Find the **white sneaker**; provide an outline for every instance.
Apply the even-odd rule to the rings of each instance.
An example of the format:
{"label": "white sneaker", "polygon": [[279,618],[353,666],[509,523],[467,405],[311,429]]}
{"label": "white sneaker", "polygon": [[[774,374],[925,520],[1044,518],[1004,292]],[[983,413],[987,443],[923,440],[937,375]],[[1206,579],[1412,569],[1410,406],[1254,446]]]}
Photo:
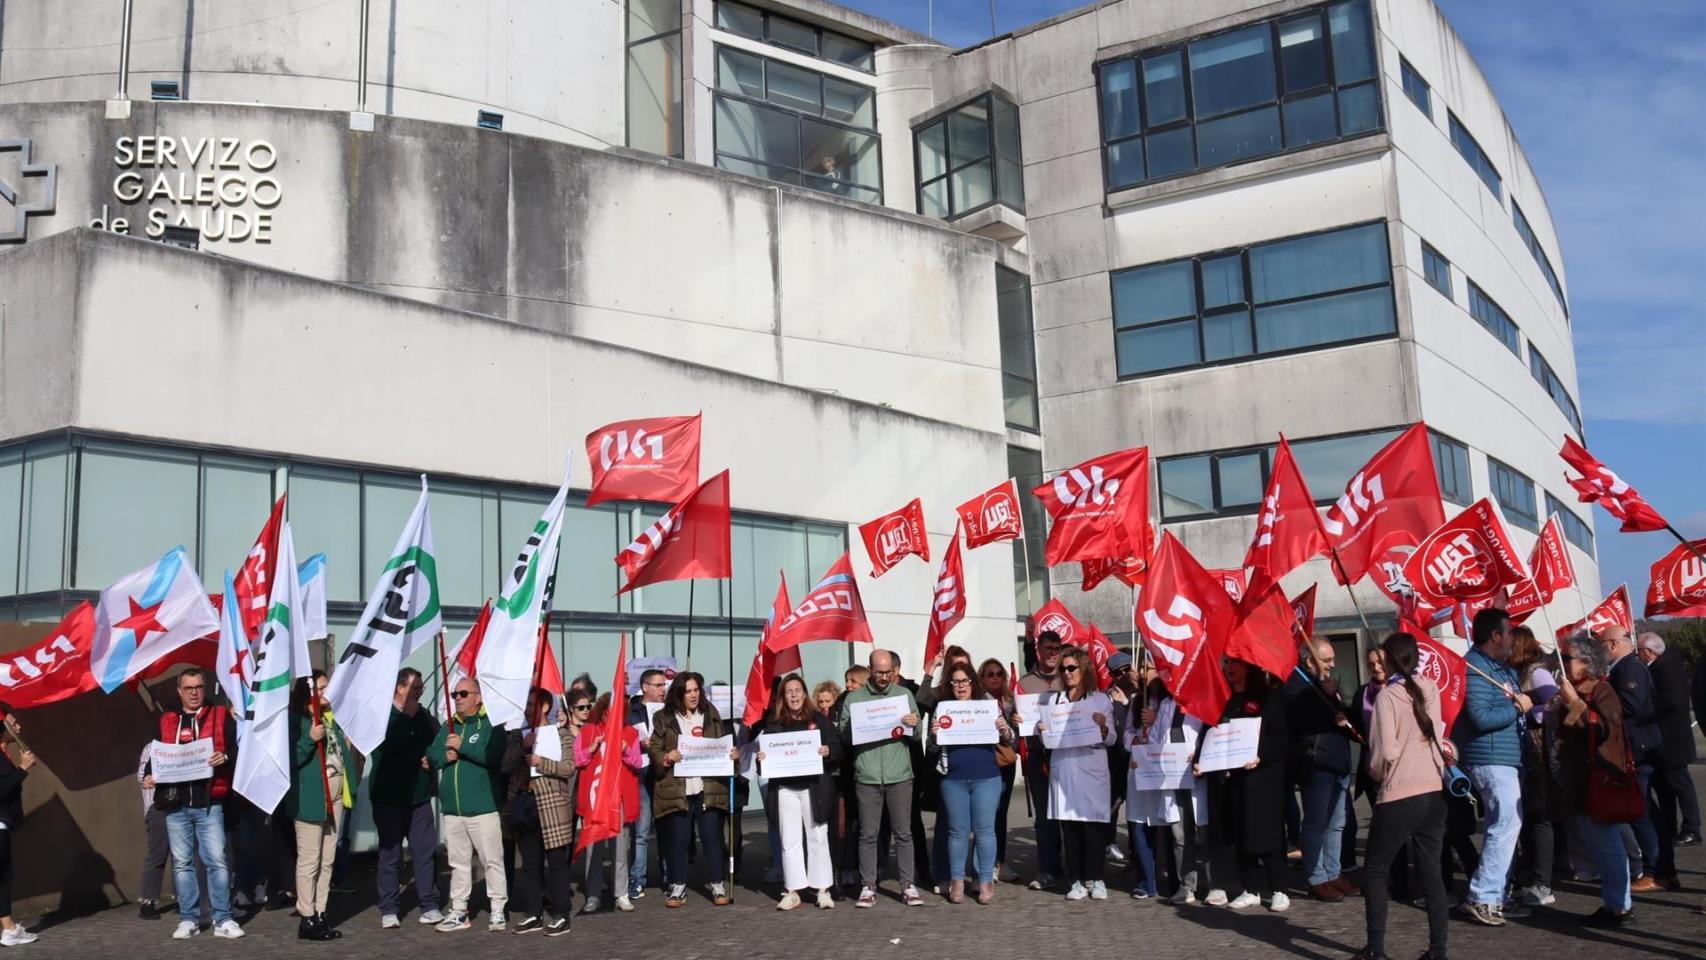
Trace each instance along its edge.
{"label": "white sneaker", "polygon": [[1246,891],[1226,904],[1231,909],[1236,910],[1240,910],[1261,904],[1260,897],[1256,894]]}
{"label": "white sneaker", "polygon": [[435,929],[440,932],[456,932],[469,929],[471,925],[467,913],[453,911],[441,919]]}
{"label": "white sneaker", "polygon": [[816,900],[816,906],[820,909],[835,909],[835,903],[831,891],[826,888],[817,891]]}
{"label": "white sneaker", "polygon": [[488,924],[488,931],[492,933],[502,933],[506,931],[507,927],[507,917],[499,914],[490,918]]}
{"label": "white sneaker", "polygon": [[1181,887],[1171,898],[1164,898],[1163,902],[1177,906],[1196,904],[1196,897],[1193,889]]}
{"label": "white sneaker", "polygon": [[1125,852],[1115,843],[1109,843],[1106,847],[1105,854],[1108,861],[1114,863],[1125,863],[1127,858]]}
{"label": "white sneaker", "polygon": [[444,913],[437,909],[431,909],[422,913],[418,918],[419,923],[425,925],[431,925],[441,923],[445,918]]}
{"label": "white sneaker", "polygon": [[0,946],[9,947],[26,945],[35,942],[39,939],[37,935],[30,932],[20,925],[5,929],[0,934]]}
{"label": "white sneaker", "polygon": [[635,908],[629,896],[617,896],[614,902],[616,910],[623,912],[633,912]]}
{"label": "white sneaker", "polygon": [[1557,899],[1548,886],[1541,885],[1522,888],[1519,892],[1516,899],[1522,904],[1531,907],[1553,905]]}
{"label": "white sneaker", "polygon": [[246,935],[241,926],[233,919],[228,919],[214,926],[213,933],[217,938],[230,939],[241,939]]}
{"label": "white sneaker", "polygon": [[1204,903],[1211,906],[1224,906],[1228,904],[1228,899],[1227,895],[1223,889],[1214,888],[1209,891],[1204,900]]}
{"label": "white sneaker", "polygon": [[1108,893],[1106,885],[1104,881],[1099,880],[1092,883],[1090,889],[1090,898],[1094,900],[1108,900]]}
{"label": "white sneaker", "polygon": [[185,920],[180,922],[172,934],[172,938],[178,940],[186,940],[199,935],[200,931],[199,925],[196,921],[190,920]]}
{"label": "white sneaker", "polygon": [[795,909],[801,906],[802,901],[797,892],[790,890],[785,892],[779,900],[776,909],[780,911],[786,911]]}
{"label": "white sneaker", "polygon": [[1081,901],[1087,898],[1088,892],[1082,883],[1074,881],[1064,898],[1069,901]]}
{"label": "white sneaker", "polygon": [[1271,912],[1284,912],[1289,908],[1290,904],[1289,898],[1285,893],[1276,891],[1272,896],[1268,904],[1267,909]]}
{"label": "white sneaker", "polygon": [[400,927],[400,918],[395,914],[383,914],[381,920],[381,925],[382,929],[396,929]]}

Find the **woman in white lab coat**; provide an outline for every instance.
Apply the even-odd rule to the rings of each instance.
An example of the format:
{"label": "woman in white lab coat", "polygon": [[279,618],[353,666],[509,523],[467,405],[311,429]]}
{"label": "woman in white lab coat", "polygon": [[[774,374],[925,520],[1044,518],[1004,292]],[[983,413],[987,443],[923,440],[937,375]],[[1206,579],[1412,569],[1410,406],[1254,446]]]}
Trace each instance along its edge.
{"label": "woman in white lab coat", "polygon": [[1139,790],[1136,786],[1137,771],[1144,753],[1154,749],[1153,745],[1169,741],[1181,749],[1186,757],[1195,756],[1195,745],[1201,734],[1202,722],[1178,710],[1176,702],[1166,692],[1158,679],[1151,686],[1142,715],[1151,722],[1130,725],[1127,744],[1131,759],[1127,788],[1128,820],[1172,833],[1173,875],[1178,878],[1178,888],[1166,902],[1181,905],[1195,903],[1199,871],[1211,887],[1208,861],[1198,831],[1208,822],[1209,812],[1206,780],[1185,773],[1186,788],[1169,790]]}
{"label": "woman in white lab coat", "polygon": [[[1061,832],[1066,874],[1071,883],[1067,900],[1108,899],[1103,876],[1111,813],[1111,786],[1107,750],[1115,741],[1112,704],[1107,695],[1097,690],[1095,667],[1088,653],[1080,647],[1066,647],[1061,651],[1058,668],[1063,690],[1050,695],[1054,703],[1072,702],[1078,715],[1087,710],[1101,740],[1086,745],[1050,748],[1049,817],[1057,822]],[[1045,744],[1057,739],[1064,731],[1050,731],[1050,712],[1045,705],[1038,729]]]}

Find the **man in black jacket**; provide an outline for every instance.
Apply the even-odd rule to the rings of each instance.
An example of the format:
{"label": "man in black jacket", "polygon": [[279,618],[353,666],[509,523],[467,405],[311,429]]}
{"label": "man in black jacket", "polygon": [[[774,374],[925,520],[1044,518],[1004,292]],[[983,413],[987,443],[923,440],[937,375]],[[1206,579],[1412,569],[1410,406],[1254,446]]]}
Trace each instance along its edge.
{"label": "man in black jacket", "polygon": [[[1684,665],[1676,652],[1667,650],[1663,637],[1651,632],[1640,635],[1637,655],[1647,664],[1652,681],[1662,742],[1655,755],[1655,770],[1651,787],[1656,802],[1658,826],[1661,833],[1676,829],[1680,813],[1682,830],[1675,835],[1673,843],[1682,843],[1685,836],[1698,837],[1700,825],[1698,804],[1688,766],[1696,755],[1689,705],[1689,684]],[[1675,873],[1673,850],[1667,844],[1655,878],[1667,887],[1679,886]]]}
{"label": "man in black jacket", "polygon": [[1300,649],[1308,676],[1296,670],[1285,684],[1287,723],[1290,729],[1295,772],[1302,789],[1302,822],[1300,835],[1306,881],[1312,894],[1321,901],[1339,902],[1356,889],[1341,877],[1341,856],[1345,811],[1345,797],[1354,768],[1351,747],[1352,730],[1343,704],[1332,678],[1337,659],[1331,641],[1319,639],[1304,643]]}
{"label": "man in black jacket", "polygon": [[1662,742],[1651,674],[1638,655],[1628,630],[1620,625],[1611,625],[1600,631],[1599,636],[1611,662],[1608,678],[1620,701],[1643,796],[1648,796],[1648,817],[1632,824],[1642,856],[1642,875],[1631,883],[1631,892],[1650,892],[1660,889],[1661,868],[1667,865],[1674,874],[1672,838],[1673,827],[1658,822],[1657,810],[1650,797],[1650,790]]}

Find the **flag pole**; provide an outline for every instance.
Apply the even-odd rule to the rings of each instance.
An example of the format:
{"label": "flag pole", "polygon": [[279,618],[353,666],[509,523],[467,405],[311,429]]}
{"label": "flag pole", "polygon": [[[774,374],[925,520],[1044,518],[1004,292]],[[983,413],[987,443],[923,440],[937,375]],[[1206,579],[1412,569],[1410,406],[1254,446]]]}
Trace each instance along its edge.
{"label": "flag pole", "polygon": [[1373,638],[1373,630],[1354,594],[1354,591],[1342,563],[1337,548],[1330,545],[1329,549],[1337,575],[1337,579],[1341,580],[1365,631]]}
{"label": "flag pole", "polygon": [[[1552,635],[1554,642],[1554,651],[1560,670],[1567,675],[1567,666],[1562,656],[1561,648],[1562,640],[1558,637],[1555,629],[1551,623],[1544,604],[1537,608],[1548,631]],[[1559,679],[1560,683],[1566,681],[1567,677],[1562,675]]]}
{"label": "flag pole", "polygon": [[446,723],[450,725],[454,734],[455,720],[455,713],[453,708],[447,666],[444,642],[444,631],[440,630],[437,637],[437,646],[439,669],[439,684],[442,690],[446,708]]}
{"label": "flag pole", "polygon": [[1032,591],[1030,572],[1030,563],[1028,547],[1028,537],[1024,529],[1021,529],[1019,538],[1021,545],[1024,569],[1023,571],[1027,609],[1027,614],[1034,612],[1036,608]]}
{"label": "flag pole", "polygon": [[[735,796],[738,766],[731,768],[729,796],[729,839],[727,849],[727,892],[732,902],[735,885],[735,847],[737,824]],[[730,721],[732,726],[735,703],[733,693],[734,689],[735,663],[733,654],[734,648],[733,597],[733,568],[731,564],[728,581],[726,614],[728,653],[728,677],[730,696]]]}
{"label": "flag pole", "polygon": [[1689,541],[1668,522],[1665,525],[1665,529],[1669,532],[1684,546],[1699,559],[1706,562],[1706,553]]}
{"label": "flag pole", "polygon": [[687,619],[686,654],[686,670],[690,672],[692,668],[692,649],[694,606],[694,588],[697,580],[689,579],[689,599]]}

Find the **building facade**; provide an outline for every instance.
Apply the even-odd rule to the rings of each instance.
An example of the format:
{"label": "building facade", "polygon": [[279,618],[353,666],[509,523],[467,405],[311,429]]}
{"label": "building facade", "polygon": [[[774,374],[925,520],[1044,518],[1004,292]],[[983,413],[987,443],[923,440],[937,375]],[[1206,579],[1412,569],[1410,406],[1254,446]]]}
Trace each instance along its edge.
{"label": "building facade", "polygon": [[[742,679],[781,573],[796,596],[850,550],[877,639],[917,675],[936,570],[914,559],[872,580],[855,527],[920,495],[936,550],[953,534],[954,505],[1012,475],[1025,487],[1106,450],[1147,444],[1156,460],[1154,513],[1210,567],[1237,567],[1250,540],[1275,438],[1284,430],[1323,504],[1403,425],[1426,419],[1449,503],[1496,496],[1525,547],[1549,512],[1562,513],[1586,597],[1599,596],[1591,526],[1563,483],[1554,456],[1562,434],[1581,431],[1563,259],[1541,188],[1470,53],[1429,0],[1099,2],[962,51],[822,0],[474,0],[382,5],[360,0],[13,2],[0,6],[0,414],[0,619],[49,621],[114,578],[183,543],[211,587],[243,557],[273,497],[288,492],[298,551],[328,555],[333,633],[344,636],[426,472],[451,632],[471,623],[574,450],[573,486],[585,491],[584,435],[610,420],[705,412],[704,473],[732,469],[734,581],[656,585],[619,598],[613,557],[663,505],[572,505],[552,636],[564,669],[606,680],[621,632],[644,654],[673,654],[714,679]],[[1023,617],[1053,592],[1116,638],[1130,638],[1131,593],[1114,583],[1083,594],[1073,569],[1042,567],[1043,511],[1027,501],[1028,542],[967,553],[969,615],[952,637],[976,655],[1018,660]],[[134,752],[63,772],[55,797],[101,855],[118,862],[90,813],[126,790]],[[1351,652],[1393,623],[1389,605],[1369,583],[1356,588],[1367,630],[1343,590],[1322,589],[1318,624]],[[856,650],[807,649],[811,679],[834,678]],[[1332,577],[1315,562],[1286,578],[1290,593]],[[1574,596],[1548,612],[1557,624],[1582,613]]]}

